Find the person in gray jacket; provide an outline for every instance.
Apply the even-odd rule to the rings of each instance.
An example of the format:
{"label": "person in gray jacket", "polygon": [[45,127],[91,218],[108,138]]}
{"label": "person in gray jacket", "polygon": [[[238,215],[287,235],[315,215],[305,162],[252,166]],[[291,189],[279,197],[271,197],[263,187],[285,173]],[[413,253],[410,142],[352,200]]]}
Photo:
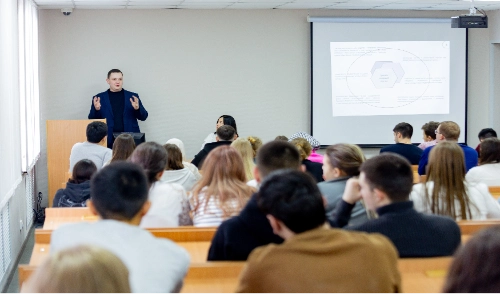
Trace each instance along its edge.
{"label": "person in gray jacket", "polygon": [[[335,219],[335,209],[337,205],[342,199],[347,180],[352,177],[359,175],[359,168],[365,159],[361,149],[358,146],[350,144],[336,144],[328,147],[325,154],[323,164],[323,176],[326,181],[318,183],[318,187],[325,198],[327,202],[326,207],[326,215],[329,220]],[[358,201],[352,212],[349,225],[354,225],[361,224],[367,221],[368,217],[365,209],[362,204]]]}

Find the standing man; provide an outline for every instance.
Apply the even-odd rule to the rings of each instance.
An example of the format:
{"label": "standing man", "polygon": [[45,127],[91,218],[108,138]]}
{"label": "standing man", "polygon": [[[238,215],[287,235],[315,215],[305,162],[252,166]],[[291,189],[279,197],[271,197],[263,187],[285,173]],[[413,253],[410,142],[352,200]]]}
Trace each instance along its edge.
{"label": "standing man", "polygon": [[108,72],[106,81],[110,87],[107,91],[98,94],[93,97],[91,108],[88,117],[90,119],[100,119],[105,118],[108,126],[107,141],[108,148],[112,148],[113,140],[113,132],[140,132],[139,126],[137,120],[145,121],[148,117],[148,113],[142,104],[138,94],[122,89],[123,79],[123,73],[117,69],[113,69]]}

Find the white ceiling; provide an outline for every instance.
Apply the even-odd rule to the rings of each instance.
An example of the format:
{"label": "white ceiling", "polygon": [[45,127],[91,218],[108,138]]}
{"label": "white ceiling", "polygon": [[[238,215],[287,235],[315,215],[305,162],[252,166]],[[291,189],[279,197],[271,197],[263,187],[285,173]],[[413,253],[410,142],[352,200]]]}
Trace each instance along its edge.
{"label": "white ceiling", "polygon": [[[88,9],[358,9],[369,10],[376,9],[399,10],[468,10],[471,4],[470,0],[356,0],[32,0],[42,9],[60,9],[65,8]],[[475,6],[484,10],[495,10],[500,9],[500,0],[492,1],[488,1],[474,0]]]}

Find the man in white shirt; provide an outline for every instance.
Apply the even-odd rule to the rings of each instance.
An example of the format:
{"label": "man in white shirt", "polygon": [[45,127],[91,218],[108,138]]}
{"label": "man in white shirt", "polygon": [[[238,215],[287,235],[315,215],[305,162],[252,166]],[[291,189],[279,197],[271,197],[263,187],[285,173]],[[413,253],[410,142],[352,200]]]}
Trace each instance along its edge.
{"label": "man in white shirt", "polygon": [[112,150],[101,145],[104,141],[107,135],[108,128],[105,122],[95,121],[88,124],[86,131],[87,141],[82,143],[76,143],[72,148],[70,156],[70,167],[69,171],[71,174],[75,164],[82,159],[88,159],[94,162],[98,170],[102,168],[112,157]]}
{"label": "man in white shirt", "polygon": [[118,256],[128,268],[130,274],[129,279],[133,292],[178,292],[182,287],[183,279],[187,272],[190,261],[189,255],[186,250],[167,239],[156,238],[150,233],[138,227],[142,218],[147,212],[150,206],[148,199],[148,183],[144,173],[140,167],[128,162],[116,162],[102,169],[91,180],[91,200],[86,204],[92,212],[101,218],[96,222],[90,223],[84,222],[64,225],[54,231],[51,240],[51,253],[77,245],[86,244],[98,246],[108,250]]}

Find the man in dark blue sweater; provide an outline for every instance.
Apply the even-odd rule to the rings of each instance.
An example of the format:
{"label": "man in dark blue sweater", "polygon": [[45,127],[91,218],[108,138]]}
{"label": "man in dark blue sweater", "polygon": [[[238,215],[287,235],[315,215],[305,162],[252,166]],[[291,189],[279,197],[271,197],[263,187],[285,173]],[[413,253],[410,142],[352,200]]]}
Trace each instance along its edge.
{"label": "man in dark blue sweater", "polygon": [[403,122],[398,124],[393,128],[394,138],[396,144],[387,146],[381,149],[379,153],[390,152],[399,154],[408,159],[411,164],[415,165],[419,164],[420,159],[422,155],[423,150],[416,146],[411,143],[411,138],[413,133],[413,129],[412,125],[408,123]]}
{"label": "man in dark blue sweater", "polygon": [[406,159],[396,154],[385,153],[367,160],[361,167],[360,178],[352,178],[348,180],[342,200],[337,207],[337,218],[330,223],[334,227],[343,227],[347,225],[351,211],[357,201],[363,199],[365,205],[368,210],[376,211],[379,217],[359,225],[346,227],[346,229],[362,231],[372,233],[380,233],[388,237],[394,244],[398,250],[400,257],[420,257],[449,256],[453,254],[461,241],[460,229],[454,220],[448,217],[433,215],[425,215],[414,210],[412,202],[408,200],[413,184],[413,174],[411,166]]}

